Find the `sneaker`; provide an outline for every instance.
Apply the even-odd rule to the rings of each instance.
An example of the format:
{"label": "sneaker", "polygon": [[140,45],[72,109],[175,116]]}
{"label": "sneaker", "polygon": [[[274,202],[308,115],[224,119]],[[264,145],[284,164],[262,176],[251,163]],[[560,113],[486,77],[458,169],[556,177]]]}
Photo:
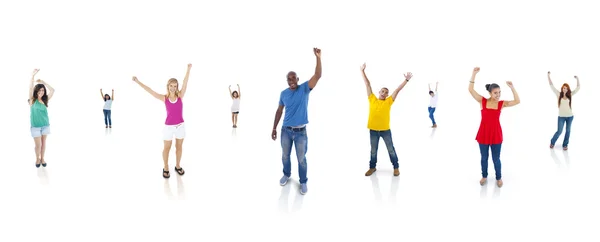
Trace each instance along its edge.
{"label": "sneaker", "polygon": [[282,186],[286,185],[289,179],[290,178],[284,175],[280,180],[280,185]]}
{"label": "sneaker", "polygon": [[300,186],[301,190],[300,193],[303,195],[307,193],[307,185],[306,183],[302,183]]}

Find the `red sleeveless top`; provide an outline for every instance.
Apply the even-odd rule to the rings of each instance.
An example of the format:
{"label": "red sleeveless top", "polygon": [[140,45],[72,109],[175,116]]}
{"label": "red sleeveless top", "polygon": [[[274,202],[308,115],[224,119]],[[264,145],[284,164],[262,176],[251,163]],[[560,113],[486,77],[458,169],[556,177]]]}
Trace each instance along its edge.
{"label": "red sleeveless top", "polygon": [[501,126],[500,121],[500,116],[504,101],[499,101],[497,109],[487,109],[487,99],[482,97],[481,121],[479,129],[477,134],[476,139],[479,144],[486,144],[490,145],[495,144],[501,144],[503,140],[503,135]]}

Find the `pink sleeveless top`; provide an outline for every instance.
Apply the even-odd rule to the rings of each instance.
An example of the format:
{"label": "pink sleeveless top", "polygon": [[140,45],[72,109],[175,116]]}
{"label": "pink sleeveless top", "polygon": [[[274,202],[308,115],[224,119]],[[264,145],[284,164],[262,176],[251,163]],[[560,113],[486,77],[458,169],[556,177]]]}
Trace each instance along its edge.
{"label": "pink sleeveless top", "polygon": [[167,113],[167,117],[165,123],[167,125],[176,125],[184,122],[182,111],[183,107],[182,99],[178,97],[175,103],[171,102],[168,97],[165,97],[165,104]]}

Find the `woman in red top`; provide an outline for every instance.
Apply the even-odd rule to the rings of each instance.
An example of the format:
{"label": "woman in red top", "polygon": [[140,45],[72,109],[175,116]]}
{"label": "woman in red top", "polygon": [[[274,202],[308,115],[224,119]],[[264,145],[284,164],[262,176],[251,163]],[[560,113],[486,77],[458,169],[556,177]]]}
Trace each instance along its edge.
{"label": "woman in red top", "polygon": [[488,172],[487,173],[489,153],[490,147],[492,152],[492,158],[496,175],[497,186],[502,187],[503,183],[501,179],[501,166],[500,155],[503,138],[502,130],[500,122],[500,115],[503,107],[511,107],[520,103],[519,97],[510,80],[506,82],[513,94],[515,100],[509,101],[500,100],[500,87],[497,83],[486,84],[486,89],[490,94],[490,98],[487,99],[478,94],[474,89],[474,83],[476,75],[480,69],[479,67],[475,67],[473,71],[469,86],[469,92],[476,101],[480,103],[481,113],[482,117],[479,129],[476,138],[480,148],[481,158],[482,178],[480,181],[480,185],[486,184]]}

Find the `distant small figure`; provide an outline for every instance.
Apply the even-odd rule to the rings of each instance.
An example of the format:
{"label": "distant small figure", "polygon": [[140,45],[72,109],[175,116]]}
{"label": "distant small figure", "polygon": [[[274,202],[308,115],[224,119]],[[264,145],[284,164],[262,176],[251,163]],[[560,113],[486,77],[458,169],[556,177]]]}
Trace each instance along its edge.
{"label": "distant small figure", "polygon": [[229,87],[230,97],[233,99],[231,109],[232,115],[232,120],[233,128],[237,128],[238,115],[240,110],[241,90],[239,84],[237,84],[237,91],[231,91],[231,84]]}
{"label": "distant small figure", "polygon": [[105,128],[112,128],[111,109],[112,103],[114,99],[114,88],[112,91],[112,97],[111,99],[111,95],[105,94],[103,92],[101,88],[100,90],[101,96],[105,102],[103,110],[104,116]]}
{"label": "distant small figure", "polygon": [[432,128],[436,128],[437,126],[434,116],[434,113],[436,109],[438,98],[438,88],[439,82],[436,82],[436,85],[435,92],[431,90],[430,84],[429,86],[428,84],[429,89],[430,101],[429,108],[428,106],[429,118],[431,119],[432,123]]}

